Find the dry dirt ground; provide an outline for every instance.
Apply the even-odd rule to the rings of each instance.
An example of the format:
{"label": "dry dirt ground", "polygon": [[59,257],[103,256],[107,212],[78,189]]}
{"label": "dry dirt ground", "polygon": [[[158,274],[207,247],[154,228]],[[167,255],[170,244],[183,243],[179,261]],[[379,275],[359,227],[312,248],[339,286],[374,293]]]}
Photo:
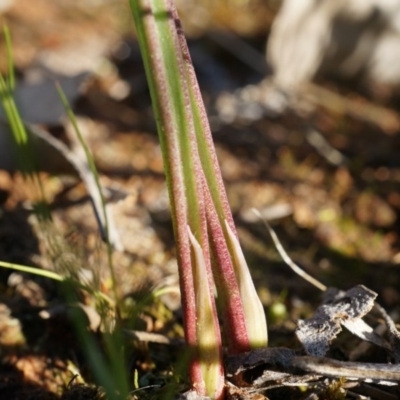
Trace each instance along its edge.
{"label": "dry dirt ground", "polygon": [[[286,267],[279,257],[265,228],[250,211],[255,207],[270,219],[284,246],[294,260],[308,272],[326,285],[346,289],[360,283],[379,293],[379,301],[397,320],[400,310],[400,249],[399,226],[400,200],[400,111],[398,94],[394,88],[368,88],[367,84],[318,82],[289,109],[279,115],[259,111],[251,93],[267,93],[269,84],[264,83],[262,56],[269,27],[276,10],[275,2],[229,2],[220,0],[211,6],[206,2],[181,2],[181,9],[195,65],[208,109],[218,155],[230,202],[252,274],[269,317],[270,345],[298,346],[294,334],[296,319],[310,316],[320,300],[320,293]],[[176,264],[161,155],[140,59],[127,4],[123,2],[99,1],[72,2],[65,0],[15,0],[1,17],[11,30],[17,75],[27,93],[35,82],[52,74],[74,76],[84,71],[92,71],[84,80],[66,80],[81,129],[94,155],[102,183],[110,192],[108,200],[121,246],[113,255],[119,296],[137,302],[156,288],[169,287],[172,293],[143,311],[132,327],[138,330],[181,337]],[[94,387],[79,387],[80,382],[93,383],[92,377],[71,324],[60,285],[49,279],[0,268],[0,399],[55,399],[94,398]],[[0,172],[0,260],[86,276],[106,295],[112,295],[106,253],[86,190],[71,166],[57,163],[60,154],[50,152],[43,155],[41,178],[53,220],[51,226],[40,223],[32,211],[32,188],[15,166],[3,163]],[[28,102],[43,118],[42,127],[72,148],[76,145],[69,124],[50,102],[41,105],[50,95],[52,80],[47,80],[42,93]],[[172,350],[153,348],[136,342],[127,362],[129,371],[137,370],[143,386],[147,376],[155,376],[168,365],[167,357],[175,357]],[[241,62],[243,41],[258,53],[253,67]],[[313,140],[313,130],[329,144],[327,152]],[[92,299],[80,293],[80,302],[90,308]],[[339,340],[334,350],[345,353],[346,344]],[[339,161],[332,162],[330,156],[335,149],[339,154]],[[333,96],[319,94],[323,86]],[[99,325],[89,317],[94,332]],[[5,57],[1,57],[0,67],[5,70]]]}

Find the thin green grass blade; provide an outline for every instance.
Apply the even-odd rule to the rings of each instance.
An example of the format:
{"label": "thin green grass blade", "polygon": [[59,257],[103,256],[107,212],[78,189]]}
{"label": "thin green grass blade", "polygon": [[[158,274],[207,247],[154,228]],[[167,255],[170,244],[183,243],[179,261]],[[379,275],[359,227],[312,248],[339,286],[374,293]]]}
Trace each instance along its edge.
{"label": "thin green grass blade", "polygon": [[9,124],[15,140],[19,157],[20,164],[24,173],[32,177],[36,169],[33,161],[33,157],[29,143],[29,138],[24,125],[20,116],[12,95],[12,91],[10,89],[8,81],[4,76],[0,74],[0,98],[7,120]]}
{"label": "thin green grass blade", "polygon": [[[4,27],[4,33],[6,45],[8,69],[6,78],[0,73],[0,98],[5,112],[16,142],[22,153],[23,159],[27,155],[29,155],[28,159],[24,161],[28,163],[32,155],[26,154],[28,149],[24,146],[28,144],[28,136],[17,108],[13,99],[13,93],[15,86],[15,76],[14,67],[12,46],[10,33],[6,25]],[[32,166],[25,164],[27,172],[33,172]]]}
{"label": "thin green grass blade", "polygon": [[10,92],[12,92],[15,88],[15,74],[13,57],[13,53],[11,40],[11,36],[8,28],[7,25],[4,25],[4,34],[6,45],[7,52],[8,70],[8,80],[7,85]]}
{"label": "thin green grass blade", "polygon": [[[80,313],[76,313],[72,318],[76,332],[81,342],[83,350],[90,365],[97,383],[105,389],[108,400],[127,400],[129,392],[126,388],[125,385],[119,386],[119,378],[115,376],[115,371],[112,366],[108,362],[101,349],[98,345],[97,340],[92,333],[88,331],[86,322],[85,322]],[[70,287],[71,282],[65,280],[63,290],[64,295],[68,303],[75,304],[78,300],[75,295],[74,286]],[[124,365],[121,359],[120,364]],[[73,281],[71,285],[75,285]]]}
{"label": "thin green grass blade", "polygon": [[4,268],[11,269],[18,271],[32,274],[54,280],[59,281],[63,281],[65,278],[55,272],[42,269],[18,264],[5,262],[4,261],[0,261],[0,267]]}
{"label": "thin green grass blade", "polygon": [[106,206],[100,183],[98,172],[92,155],[79,128],[75,115],[60,84],[56,83],[56,88],[65,109],[79,141],[84,151],[87,162],[95,180],[95,182],[101,201],[101,209],[104,225],[106,240],[108,263],[111,278],[114,297],[117,304],[119,304],[119,298],[117,289],[117,285],[114,268],[112,257],[112,249],[109,237],[109,223],[106,210]]}
{"label": "thin green grass blade", "polygon": [[[112,283],[112,287],[115,301],[117,306],[116,310],[117,316],[117,324],[103,335],[110,364],[109,367],[103,359],[104,366],[99,371],[99,382],[103,385],[112,377],[112,386],[105,388],[110,398],[115,395],[116,388],[120,394],[118,399],[125,399],[129,393],[129,387],[123,354],[120,353],[124,350],[121,332],[118,322],[119,318],[120,302],[112,257],[112,249],[109,237],[109,224],[105,202],[100,183],[98,172],[92,155],[80,130],[74,113],[61,86],[56,82],[56,88],[72,125],[85,154],[90,169],[95,179],[96,186],[100,197],[105,230],[107,251],[108,262]],[[108,367],[110,369],[107,377],[103,375]],[[109,391],[114,389],[114,395]],[[93,354],[89,354],[89,358],[93,356]],[[94,362],[91,358],[89,362]],[[93,367],[98,367],[93,364]]]}
{"label": "thin green grass blade", "polygon": [[[0,267],[10,269],[21,272],[28,273],[61,282],[70,279],[70,278],[61,275],[53,271],[45,270],[40,268],[34,267],[18,264],[0,261]],[[80,283],[74,280],[75,285],[107,303],[110,306],[114,307],[115,305],[114,301],[105,294],[86,285]]]}
{"label": "thin green grass blade", "polygon": [[125,399],[129,393],[129,383],[128,374],[125,361],[126,359],[124,350],[123,339],[122,331],[118,328],[113,330],[113,332],[107,332],[103,334],[103,338],[105,343],[107,352],[109,359],[109,366],[111,370],[111,375],[113,379],[114,389],[116,389],[122,394],[121,399]]}
{"label": "thin green grass blade", "polygon": [[33,153],[29,134],[28,134],[13,97],[13,91],[15,87],[15,77],[11,38],[8,28],[5,25],[4,32],[7,50],[8,61],[8,73],[6,78],[0,73],[0,101],[6,116],[7,121],[10,126],[16,146],[16,155],[19,166],[24,176],[29,178],[34,185],[35,194],[37,197],[34,207],[35,213],[40,220],[51,220],[51,215],[48,209],[42,184],[39,176],[37,172],[38,170],[36,161]]}

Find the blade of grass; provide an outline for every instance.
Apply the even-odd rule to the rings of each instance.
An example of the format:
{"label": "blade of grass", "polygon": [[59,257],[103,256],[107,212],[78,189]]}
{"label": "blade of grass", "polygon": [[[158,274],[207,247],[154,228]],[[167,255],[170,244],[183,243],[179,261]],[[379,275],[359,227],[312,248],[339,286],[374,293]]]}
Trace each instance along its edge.
{"label": "blade of grass", "polygon": [[34,208],[37,216],[43,220],[51,220],[51,215],[44,205],[47,204],[42,184],[37,172],[37,165],[30,142],[30,137],[27,132],[13,97],[13,91],[15,87],[15,78],[11,36],[7,26],[4,26],[4,31],[8,60],[8,69],[6,79],[0,72],[0,101],[5,113],[7,121],[10,126],[16,145],[16,154],[18,162],[24,177],[28,177],[33,184],[33,190],[36,197],[36,204]]}
{"label": "blade of grass", "polygon": [[[88,331],[86,322],[82,317],[82,313],[76,313],[72,318],[74,326],[81,343],[82,348],[90,365],[97,383],[105,389],[108,400],[127,400],[129,393],[127,380],[124,381],[125,374],[118,376],[118,374],[124,366],[123,360],[119,359],[119,366],[115,371],[115,361],[117,357],[113,357],[113,354],[117,356],[119,352],[116,351],[112,354],[108,354],[112,360],[111,363],[107,360],[98,344],[98,341],[94,335]],[[71,282],[65,281],[63,288],[64,295],[68,303],[75,304],[78,300],[75,293],[74,287],[69,286]],[[107,345],[111,342],[106,338]]]}
{"label": "blade of grass", "polygon": [[65,278],[58,274],[52,271],[42,269],[18,264],[11,263],[0,261],[0,267],[4,268],[11,269],[18,271],[32,274],[54,280],[59,281],[63,281]]}
{"label": "blade of grass", "polygon": [[[121,307],[112,256],[112,247],[109,236],[110,232],[109,227],[109,220],[105,202],[96,166],[92,155],[80,130],[74,113],[61,86],[56,83],[56,88],[80,143],[83,149],[91,172],[95,181],[101,206],[102,215],[101,216],[104,223],[105,234],[108,262],[112,284],[112,288],[116,305],[117,324],[113,327],[109,327],[103,335],[110,364],[110,369],[109,373],[113,380],[114,390],[117,388],[121,394],[121,398],[127,398],[129,391],[129,387],[127,375],[121,352],[123,350],[121,329],[119,324]],[[106,378],[102,374],[102,379]]]}
{"label": "blade of grass", "polygon": [[[23,265],[19,264],[11,263],[0,261],[0,267],[10,269],[21,272],[33,274],[39,276],[61,282],[65,281],[71,279],[61,275],[53,271],[45,270],[40,268]],[[114,307],[115,305],[114,301],[105,294],[86,285],[80,283],[76,281],[74,281],[75,286],[85,290],[90,293],[99,298],[105,301],[109,305]]]}
{"label": "blade of grass", "polygon": [[62,88],[60,84],[56,83],[56,88],[71,123],[74,129],[81,146],[84,151],[90,170],[94,179],[98,194],[101,207],[101,213],[100,217],[102,221],[101,226],[104,226],[104,234],[106,243],[108,263],[112,283],[112,287],[116,304],[119,304],[119,298],[117,289],[117,285],[112,256],[112,249],[109,237],[109,221],[107,213],[106,206],[96,166],[92,155],[86,143],[80,130],[74,113]]}
{"label": "blade of grass", "polygon": [[12,46],[10,33],[8,28],[7,25],[4,25],[4,35],[6,43],[7,54],[8,68],[8,79],[7,83],[8,89],[9,89],[11,93],[15,88],[15,75]]}

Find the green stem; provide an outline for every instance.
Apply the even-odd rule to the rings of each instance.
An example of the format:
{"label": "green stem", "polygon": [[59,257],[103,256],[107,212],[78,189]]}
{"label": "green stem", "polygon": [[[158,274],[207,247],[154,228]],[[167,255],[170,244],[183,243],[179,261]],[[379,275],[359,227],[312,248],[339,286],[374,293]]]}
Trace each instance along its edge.
{"label": "green stem", "polygon": [[[190,99],[190,92],[185,77],[185,60],[180,48],[177,27],[178,21],[173,2],[166,0],[131,0],[130,2],[141,49],[158,129],[170,199],[173,225],[176,241],[186,341],[190,349],[197,349],[199,342],[199,333],[197,328],[200,323],[196,309],[196,297],[193,270],[195,263],[189,242],[188,227],[197,242],[201,244],[206,271],[203,277],[208,283],[208,294],[211,304],[212,318],[216,336],[216,347],[213,351],[219,356],[221,344],[215,304],[212,290],[213,286],[209,250],[206,217],[201,178],[202,172],[197,147],[195,129]],[[205,394],[206,389],[201,364],[201,349],[198,353],[199,359],[193,359],[190,368],[191,381],[198,393]],[[221,377],[222,366],[218,370]]]}

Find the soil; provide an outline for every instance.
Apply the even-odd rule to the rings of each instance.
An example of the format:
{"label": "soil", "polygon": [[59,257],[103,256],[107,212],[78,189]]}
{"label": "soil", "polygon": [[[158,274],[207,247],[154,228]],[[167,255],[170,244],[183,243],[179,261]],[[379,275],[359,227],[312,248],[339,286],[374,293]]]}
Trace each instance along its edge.
{"label": "soil", "polygon": [[[263,91],[266,76],[240,60],[238,53],[243,40],[263,57],[266,37],[277,6],[271,1],[228,2],[220,0],[215,3],[200,23],[192,20],[188,2],[181,5],[184,26],[189,34],[189,44],[210,118],[215,143],[229,199],[252,275],[268,315],[271,346],[299,347],[294,332],[297,319],[309,317],[320,303],[321,293],[288,268],[279,256],[265,227],[250,211],[255,207],[268,217],[291,258],[310,274],[326,285],[346,290],[361,283],[379,294],[378,301],[397,320],[400,310],[400,240],[399,235],[400,195],[400,123],[397,88],[370,87],[367,82],[334,82],[320,79],[316,86],[329,90],[342,107],[311,100],[307,94],[299,96],[299,104],[278,115],[249,116],[243,112],[240,97],[245,87]],[[54,74],[71,76],[89,69],[93,72],[77,89],[73,105],[78,121],[98,167],[101,182],[109,191],[108,202],[121,245],[113,254],[118,295],[126,306],[140,304],[159,288],[168,288],[170,293],[143,306],[135,319],[129,321],[128,314],[120,316],[128,328],[179,340],[182,336],[177,269],[163,165],[149,97],[127,2],[91,1],[79,2],[34,0],[15,0],[1,17],[8,24],[12,37],[17,77],[26,85],[33,84],[35,76],[46,77],[49,70]],[[45,399],[100,398],[102,394],[88,364],[71,319],[74,312],[63,284],[47,278],[5,268],[0,270],[0,397],[6,399]],[[0,170],[0,260],[47,269],[63,275],[76,276],[109,297],[113,297],[112,280],[108,266],[106,246],[102,243],[96,219],[86,189],[69,166],[48,167],[60,154],[49,152],[40,177],[52,217],[52,222],[40,220],[34,212],[36,190],[17,168]],[[166,381],[172,364],[179,358],[179,347],[135,340],[129,342],[126,358],[128,374],[139,374],[140,386],[153,385]],[[68,287],[80,304],[87,328],[102,345],[95,295]],[[69,123],[64,120],[40,125],[71,148],[77,146]],[[318,147],[310,144],[310,133],[313,129],[334,149],[340,153],[342,162],[334,164]],[[223,118],[233,99],[236,103],[231,119]],[[334,348],[342,352],[350,344],[339,340]],[[208,2],[199,2],[192,6],[204,11]],[[369,361],[375,361],[382,355],[372,354]]]}

